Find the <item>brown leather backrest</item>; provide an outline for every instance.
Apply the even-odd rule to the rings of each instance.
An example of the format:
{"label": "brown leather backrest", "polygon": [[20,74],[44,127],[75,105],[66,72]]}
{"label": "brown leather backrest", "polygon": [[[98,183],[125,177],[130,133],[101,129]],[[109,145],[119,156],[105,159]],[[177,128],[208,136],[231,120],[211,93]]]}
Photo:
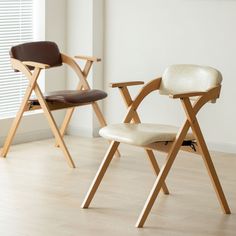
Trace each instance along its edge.
{"label": "brown leather backrest", "polygon": [[[62,61],[60,52],[58,47],[56,43],[48,41],[39,41],[37,42],[31,42],[22,44],[15,46],[13,46],[10,50],[10,55],[11,57],[21,61],[30,61],[47,64],[51,67],[60,66],[62,65]],[[34,69],[30,67],[29,67],[29,69]]]}

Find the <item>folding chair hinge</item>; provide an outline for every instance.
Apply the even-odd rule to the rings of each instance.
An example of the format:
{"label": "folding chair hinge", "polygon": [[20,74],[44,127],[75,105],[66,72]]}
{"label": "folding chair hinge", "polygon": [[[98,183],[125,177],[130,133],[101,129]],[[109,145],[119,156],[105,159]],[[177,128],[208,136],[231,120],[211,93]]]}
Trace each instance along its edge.
{"label": "folding chair hinge", "polygon": [[183,141],[182,146],[187,146],[191,147],[194,151],[195,152],[197,152],[197,150],[195,146],[196,144],[196,142],[189,140],[191,141]]}

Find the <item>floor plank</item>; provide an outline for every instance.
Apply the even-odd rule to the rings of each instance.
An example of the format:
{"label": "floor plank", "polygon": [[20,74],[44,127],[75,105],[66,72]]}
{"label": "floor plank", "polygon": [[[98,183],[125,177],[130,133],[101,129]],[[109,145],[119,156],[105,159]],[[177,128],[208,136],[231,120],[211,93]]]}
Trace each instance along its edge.
{"label": "floor plank", "polygon": [[[122,145],[120,149],[123,157],[114,159],[91,205],[91,209],[84,210],[80,208],[82,202],[101,161],[108,145],[106,141],[100,138],[92,139],[67,136],[66,142],[76,164],[77,169],[70,169],[67,165],[60,150],[54,147],[54,143],[52,139],[16,145],[11,148],[7,159],[0,158],[0,236],[70,236],[81,235],[85,236],[96,235],[139,235],[190,236],[194,235],[215,236],[236,236],[236,154],[212,153],[213,159],[232,211],[232,215],[223,215],[202,161],[197,155],[180,152],[167,181],[171,194],[167,196],[160,194],[143,229],[136,229],[134,226],[154,181],[155,177],[143,150],[139,148]],[[163,154],[155,153],[160,164],[166,159]]]}

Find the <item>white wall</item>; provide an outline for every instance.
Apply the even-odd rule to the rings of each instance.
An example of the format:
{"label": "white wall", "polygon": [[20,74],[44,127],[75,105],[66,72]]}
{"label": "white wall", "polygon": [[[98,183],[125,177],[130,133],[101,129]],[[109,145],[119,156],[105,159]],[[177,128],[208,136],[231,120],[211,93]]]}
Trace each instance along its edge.
{"label": "white wall", "polygon": [[[67,22],[67,1],[65,0],[45,0],[46,5],[45,8],[45,40],[52,41],[56,42],[60,50],[60,51],[64,52],[66,49],[66,42],[67,36],[66,32]],[[51,69],[50,69],[46,71],[46,91],[64,89],[66,86],[66,68],[64,67],[59,67]]]}
{"label": "white wall", "polygon": [[[121,121],[125,111],[119,92],[108,88],[108,83],[112,81],[137,80],[142,80],[146,82],[160,75],[168,65],[178,63],[188,63],[208,65],[218,68],[222,72],[224,79],[221,97],[215,105],[210,104],[198,115],[204,133],[211,149],[221,150],[231,152],[236,152],[236,126],[235,91],[236,85],[235,74],[236,34],[235,30],[236,24],[236,1],[226,0],[121,0],[105,0],[105,83],[109,96],[105,103],[106,116],[110,123]],[[145,102],[140,114],[144,122],[160,122],[180,125],[183,118],[183,114],[180,103],[153,93]],[[132,92],[138,91],[132,88]]]}
{"label": "white wall", "polygon": [[[49,40],[57,42],[59,46],[62,50],[65,50],[66,40],[66,0],[52,0],[46,1],[41,0],[41,7],[37,10],[42,12],[38,13],[38,15],[45,16],[45,29],[41,24],[41,32],[37,36],[37,40]],[[47,122],[43,114],[39,114],[31,115],[24,117],[18,130],[15,138],[13,143],[35,140],[45,138],[53,136],[52,135]],[[53,69],[46,72],[46,77],[45,86],[47,91],[52,90],[60,89],[64,89],[66,84],[65,75],[65,69],[61,68],[57,68],[57,70]],[[0,143],[3,143],[10,127],[13,119],[5,119],[0,121],[0,128],[1,132],[0,137]],[[54,112],[55,117],[58,123],[60,123],[63,117],[64,112]],[[38,19],[44,22],[43,17],[42,19]]]}
{"label": "white wall", "polygon": [[[103,57],[103,0],[68,0],[67,3],[67,52],[70,56],[81,55]],[[98,123],[90,105],[83,107],[76,108],[68,129],[68,134],[85,136],[92,137],[98,129]],[[88,78],[91,88],[101,89],[103,86],[103,63],[95,63],[91,70]],[[67,87],[71,89],[75,89],[79,80],[72,70],[68,68],[67,73]],[[80,63],[81,67],[83,67],[83,63]]]}
{"label": "white wall", "polygon": [[[236,112],[233,106],[235,100],[234,93],[236,83],[233,77],[235,73],[234,64],[234,55],[236,51],[236,35],[235,31],[236,13],[236,2],[229,0],[116,0],[105,0],[105,11],[103,15],[104,0],[50,0],[45,2],[45,39],[57,42],[61,50],[71,55],[79,54],[94,55],[103,58],[103,63],[95,65],[89,78],[91,86],[95,88],[105,88],[110,95],[105,101],[105,114],[109,123],[120,122],[125,114],[125,110],[120,95],[117,90],[108,88],[108,83],[112,81],[135,80],[142,80],[146,82],[161,75],[166,66],[176,63],[190,63],[210,65],[219,69],[224,76],[224,81],[221,98],[216,105],[208,105],[199,116],[203,130],[212,149],[236,152]],[[160,122],[180,125],[184,116],[179,103],[153,93],[144,103],[140,110],[141,117],[144,122]],[[46,137],[52,135],[42,114],[25,117],[19,130],[17,137],[21,141]],[[98,127],[95,117],[91,109],[86,107],[80,109],[75,115],[69,128],[69,133],[87,136],[92,136]],[[72,73],[63,69],[58,71],[54,69],[46,73],[46,90],[71,88],[78,82]],[[4,138],[10,126],[12,119],[1,120],[0,125],[1,132],[0,141]],[[60,123],[63,117],[64,112],[56,112],[56,120]],[[138,88],[132,88],[132,94],[136,93]],[[103,66],[105,79],[103,83]]]}

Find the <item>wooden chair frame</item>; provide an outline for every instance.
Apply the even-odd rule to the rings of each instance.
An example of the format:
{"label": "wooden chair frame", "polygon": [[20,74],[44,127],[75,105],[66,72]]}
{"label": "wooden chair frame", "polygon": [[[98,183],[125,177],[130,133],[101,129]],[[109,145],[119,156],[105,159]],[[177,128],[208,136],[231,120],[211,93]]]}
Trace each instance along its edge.
{"label": "wooden chair frame", "polygon": [[[155,172],[159,174],[158,175],[136,224],[138,228],[143,227],[146,220],[159,193],[161,188],[165,189],[165,180],[180,149],[201,155],[203,159],[217,196],[222,209],[225,214],[230,214],[230,209],[219,180],[209,152],[203,136],[196,116],[197,114],[204,104],[219,97],[221,87],[219,86],[204,92],[198,92],[179,94],[173,94],[169,96],[174,99],[180,99],[187,118],[178,132],[174,141],[169,143],[163,142],[152,143],[142,148],[149,151],[148,155],[152,155],[152,150],[156,150],[168,153],[167,158],[165,163],[159,172],[159,169]],[[141,122],[136,111],[145,97],[155,90],[159,90],[161,82],[161,77],[150,82],[144,86],[134,100],[131,99],[127,86],[142,84],[140,81],[112,84],[112,87],[118,87],[128,107],[128,111],[124,119],[123,123],[130,123],[132,120],[137,123]],[[112,159],[114,154],[120,143],[113,140],[105,156],[93,181],[82,205],[82,208],[88,208],[93,198]],[[191,128],[196,139],[196,143],[193,148],[188,146],[183,146],[184,139],[190,127]],[[189,98],[198,96],[198,99],[192,104]],[[150,160],[154,159],[149,156]]]}
{"label": "wooden chair frame", "polygon": [[[75,106],[70,107],[61,105],[47,103],[39,86],[37,80],[39,76],[42,69],[46,69],[50,67],[50,66],[46,64],[33,62],[29,61],[22,62],[16,59],[11,58],[11,62],[13,69],[20,71],[26,76],[29,81],[29,84],[26,90],[22,103],[18,112],[13,122],[4,144],[1,152],[1,156],[6,157],[22,117],[25,111],[35,110],[42,109],[48,121],[52,131],[55,137],[56,145],[61,148],[70,167],[75,168],[75,165],[63,139],[66,130],[73,114]],[[61,54],[62,62],[68,65],[75,72],[79,79],[77,90],[90,89],[87,79],[89,73],[92,66],[94,62],[98,62],[102,60],[95,57],[79,56],[75,56],[76,59],[86,60],[86,62],[83,71],[73,58],[68,56],[64,54]],[[68,108],[60,129],[59,130],[54,119],[51,111],[58,110],[59,109]],[[106,122],[104,117],[99,107],[97,102],[90,103],[91,104],[101,126],[102,127],[106,126]],[[29,99],[33,91],[34,91],[37,98],[39,102],[39,105],[32,105],[29,101]],[[35,67],[33,71],[30,71],[27,66]],[[117,152],[118,157],[119,156],[119,152]],[[87,103],[82,105],[88,105]]]}

